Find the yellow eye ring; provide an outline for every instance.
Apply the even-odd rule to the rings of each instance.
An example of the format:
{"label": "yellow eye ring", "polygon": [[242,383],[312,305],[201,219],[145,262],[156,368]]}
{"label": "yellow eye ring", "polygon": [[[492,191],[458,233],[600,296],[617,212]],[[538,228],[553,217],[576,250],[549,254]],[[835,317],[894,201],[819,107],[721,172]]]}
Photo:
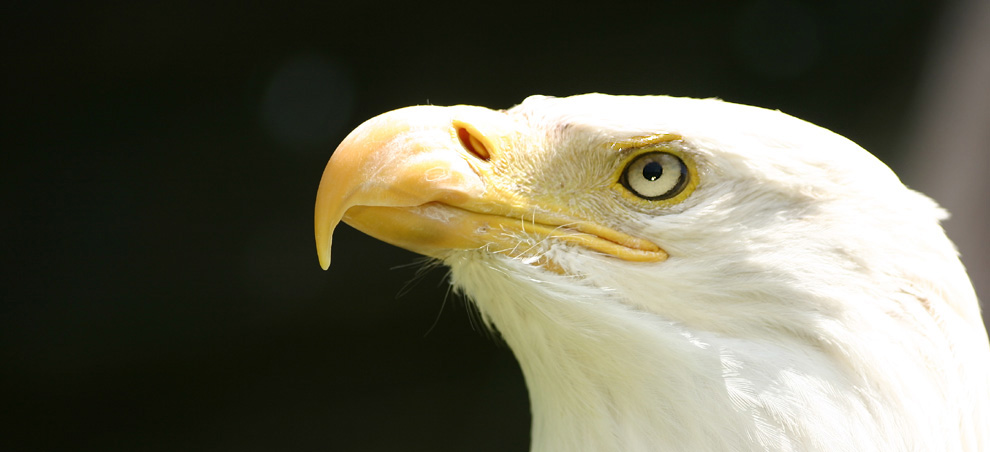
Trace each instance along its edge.
{"label": "yellow eye ring", "polygon": [[668,141],[659,145],[641,149],[627,158],[617,175],[616,187],[628,198],[640,202],[659,203],[665,205],[672,205],[683,201],[696,188],[698,181],[697,169],[694,162],[690,157]]}
{"label": "yellow eye ring", "polygon": [[680,158],[673,154],[659,151],[655,151],[641,154],[628,163],[623,171],[619,181],[621,185],[635,195],[643,199],[653,201],[670,199],[681,193],[691,178],[687,166]]}

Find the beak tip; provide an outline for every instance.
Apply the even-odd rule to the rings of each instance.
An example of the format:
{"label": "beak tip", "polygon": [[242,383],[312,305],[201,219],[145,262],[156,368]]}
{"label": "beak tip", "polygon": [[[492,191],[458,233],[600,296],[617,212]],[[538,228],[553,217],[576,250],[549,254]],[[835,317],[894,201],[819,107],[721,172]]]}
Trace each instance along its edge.
{"label": "beak tip", "polygon": [[331,261],[330,256],[330,250],[328,245],[327,247],[322,249],[318,249],[318,257],[320,266],[324,270],[328,270]]}
{"label": "beak tip", "polygon": [[318,234],[317,237],[317,252],[319,263],[322,269],[326,271],[329,267],[331,262],[331,239],[321,240],[322,237]]}

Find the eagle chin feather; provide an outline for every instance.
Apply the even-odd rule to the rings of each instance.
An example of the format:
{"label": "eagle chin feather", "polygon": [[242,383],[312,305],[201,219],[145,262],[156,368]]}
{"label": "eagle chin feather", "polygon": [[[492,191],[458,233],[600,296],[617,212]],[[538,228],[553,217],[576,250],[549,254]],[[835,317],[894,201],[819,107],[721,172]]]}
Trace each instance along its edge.
{"label": "eagle chin feather", "polygon": [[[446,185],[428,198],[397,201],[399,195],[350,202],[351,193],[333,199],[344,220],[382,239],[438,258],[451,268],[451,283],[474,302],[488,323],[498,330],[518,358],[531,394],[534,451],[743,450],[806,451],[923,450],[976,451],[990,449],[990,350],[973,289],[938,221],[946,215],[933,201],[905,187],[887,167],[848,139],[783,113],[713,100],[592,94],[567,98],[531,97],[515,108],[490,114],[474,110],[409,110],[377,121],[438,115],[436,128],[403,126],[375,140],[369,152],[396,152],[392,142],[407,144],[430,128],[429,152],[435,152],[445,132],[452,136],[450,158],[472,169],[449,173],[480,181],[459,192]],[[653,152],[681,158],[689,192],[658,200],[639,198],[619,181],[631,158]],[[441,221],[442,237],[425,237],[418,225],[414,244],[402,233],[378,224],[396,209],[421,215],[422,200],[473,220],[468,228],[452,230],[449,217]],[[636,250],[649,250],[636,239],[658,246],[665,254],[650,261],[623,258],[639,254],[597,245],[595,234]],[[515,218],[494,228],[476,212]],[[471,142],[458,141],[459,125],[470,122]],[[362,157],[358,172],[370,170],[376,157]],[[465,146],[485,146],[485,154],[465,152]],[[553,232],[533,232],[540,221],[550,225]],[[347,140],[340,148],[359,146]]]}

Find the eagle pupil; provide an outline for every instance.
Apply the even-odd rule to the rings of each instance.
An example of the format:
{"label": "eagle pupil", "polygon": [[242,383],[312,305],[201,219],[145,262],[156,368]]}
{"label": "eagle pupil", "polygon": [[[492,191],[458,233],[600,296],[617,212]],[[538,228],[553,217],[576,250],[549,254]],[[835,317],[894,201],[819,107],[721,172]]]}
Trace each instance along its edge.
{"label": "eagle pupil", "polygon": [[642,174],[646,179],[650,181],[654,181],[658,179],[662,176],[663,172],[663,168],[660,163],[655,161],[651,161],[644,166]]}

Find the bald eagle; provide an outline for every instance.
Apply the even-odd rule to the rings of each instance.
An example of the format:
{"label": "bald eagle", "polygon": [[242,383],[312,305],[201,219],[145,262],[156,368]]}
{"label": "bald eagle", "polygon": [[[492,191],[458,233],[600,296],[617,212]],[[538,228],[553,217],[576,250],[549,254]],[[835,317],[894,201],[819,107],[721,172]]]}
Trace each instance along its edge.
{"label": "bald eagle", "polygon": [[533,451],[870,451],[990,451],[990,349],[971,283],[938,222],[946,215],[932,200],[905,187],[886,166],[852,142],[825,129],[775,111],[713,100],[590,94],[565,98],[534,96],[506,111],[469,106],[404,108],[370,119],[348,135],[330,158],[318,190],[315,215],[316,243],[321,266],[329,266],[332,232],[341,220],[381,240],[440,260],[450,268],[450,282],[470,299],[516,354],[530,392]]}

